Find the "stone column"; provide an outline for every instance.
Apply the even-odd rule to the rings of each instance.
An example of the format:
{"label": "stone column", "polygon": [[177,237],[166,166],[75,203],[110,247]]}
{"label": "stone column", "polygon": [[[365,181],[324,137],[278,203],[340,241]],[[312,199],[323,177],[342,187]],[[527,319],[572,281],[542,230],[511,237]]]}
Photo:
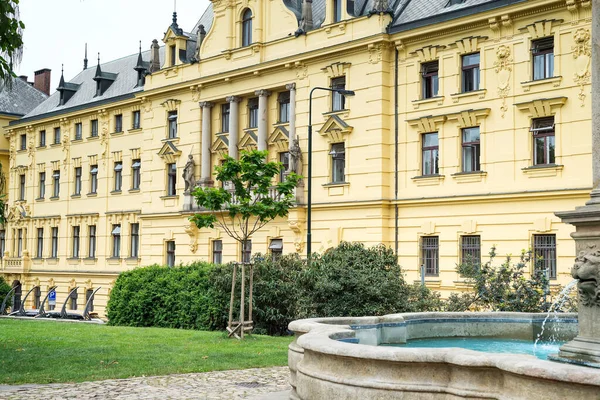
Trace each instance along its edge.
{"label": "stone column", "polygon": [[202,109],[202,144],[201,142],[202,149],[201,156],[202,154],[201,167],[201,178],[200,183],[202,187],[212,186],[211,173],[211,153],[210,149],[211,145],[211,109],[213,104],[209,102],[201,102],[199,104]]}
{"label": "stone column", "polygon": [[258,114],[259,112],[258,127],[258,142],[257,144],[258,150],[267,150],[267,130],[268,104],[267,104],[270,93],[266,90],[259,90],[254,93],[259,97],[259,107]]}
{"label": "stone column", "polygon": [[229,156],[235,159],[238,159],[239,126],[239,102],[241,101],[240,97],[236,96],[231,96],[226,98],[226,101],[230,103],[229,116]]}
{"label": "stone column", "polygon": [[592,20],[591,24],[592,36],[591,42],[592,46],[591,64],[590,68],[592,81],[592,125],[592,159],[593,181],[593,189],[591,195],[591,200],[586,204],[596,204],[600,205],[600,0],[592,0]]}
{"label": "stone column", "polygon": [[290,92],[289,128],[289,139],[288,141],[290,149],[296,136],[296,87],[295,83],[291,83],[286,85],[286,89]]}

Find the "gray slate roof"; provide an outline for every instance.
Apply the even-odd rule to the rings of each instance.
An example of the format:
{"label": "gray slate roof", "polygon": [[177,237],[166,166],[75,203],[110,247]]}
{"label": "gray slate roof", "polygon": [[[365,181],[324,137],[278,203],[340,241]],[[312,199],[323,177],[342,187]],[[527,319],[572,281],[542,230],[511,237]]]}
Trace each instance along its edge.
{"label": "gray slate roof", "polygon": [[[59,102],[60,96],[59,92],[55,92],[45,101],[26,114],[24,119],[35,118],[41,118],[50,113],[60,113],[68,111],[75,108],[82,108],[98,102],[109,101],[123,96],[131,95],[144,89],[141,87],[136,87],[137,81],[137,73],[134,69],[137,63],[139,53],[101,64],[101,68],[104,73],[109,73],[116,74],[116,79],[102,96],[96,96],[96,83],[93,79],[96,72],[96,66],[92,66],[81,72],[67,83],[79,85],[79,88],[66,104],[59,106]],[[150,58],[150,50],[142,52],[142,57],[145,62],[148,62]],[[160,48],[160,58],[164,61],[164,47]]]}
{"label": "gray slate roof", "polygon": [[43,93],[19,78],[14,78],[13,80],[12,89],[7,86],[0,89],[0,114],[10,114],[20,116],[27,114],[45,100],[47,99],[47,96]]}

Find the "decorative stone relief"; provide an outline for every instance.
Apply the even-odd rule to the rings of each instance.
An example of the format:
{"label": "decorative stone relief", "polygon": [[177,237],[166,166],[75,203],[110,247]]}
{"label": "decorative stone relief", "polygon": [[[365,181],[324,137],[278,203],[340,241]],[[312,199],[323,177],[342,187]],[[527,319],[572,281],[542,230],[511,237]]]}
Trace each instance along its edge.
{"label": "decorative stone relief", "polygon": [[60,120],[61,126],[61,130],[62,134],[61,145],[63,153],[63,165],[66,172],[68,167],[68,162],[70,150],[70,122],[65,118]]}
{"label": "decorative stone relief", "polygon": [[587,249],[580,251],[578,256],[572,269],[572,277],[579,280],[578,285],[578,291],[580,304],[587,307],[600,307],[600,250],[596,249],[596,245],[590,245]]}
{"label": "decorative stone relief", "polygon": [[141,105],[143,109],[144,113],[148,113],[151,111],[152,107],[152,101],[145,97],[142,97],[141,100]]}
{"label": "decorative stone relief", "polygon": [[9,148],[10,156],[10,166],[11,168],[15,168],[16,164],[16,135],[12,134],[12,132],[8,132],[11,134],[10,139],[10,144]]}
{"label": "decorative stone relief", "polygon": [[304,242],[303,221],[293,220],[288,220],[288,225],[294,234],[295,238],[294,239],[294,246],[297,253],[302,253],[304,248]]}
{"label": "decorative stone relief", "polygon": [[370,44],[368,45],[369,57],[369,63],[374,64],[378,64],[383,59],[383,55],[384,51],[386,51],[388,47],[387,44],[383,43],[378,43],[380,44]]}
{"label": "decorative stone relief", "polygon": [[188,224],[184,226],[184,229],[190,238],[190,242],[189,247],[191,252],[195,254],[197,252],[198,248],[198,240],[199,230],[195,224],[191,222],[188,223]]}
{"label": "decorative stone relief", "polygon": [[579,28],[574,34],[574,40],[575,44],[572,48],[575,61],[575,68],[574,81],[579,86],[580,90],[578,97],[581,102],[582,108],[585,104],[585,100],[586,96],[585,91],[585,85],[590,83],[591,47],[591,35],[589,29]]}
{"label": "decorative stone relief", "polygon": [[345,62],[336,62],[324,68],[322,68],[322,71],[327,74],[330,78],[334,78],[343,76],[346,74],[346,70],[351,66],[351,63]]}
{"label": "decorative stone relief", "polygon": [[201,86],[199,85],[195,85],[197,86],[191,86],[190,88],[192,95],[192,101],[195,102],[199,102],[200,98],[201,90]]}
{"label": "decorative stone relief", "polygon": [[28,159],[29,179],[33,179],[33,167],[35,159],[35,144],[33,136],[31,136],[30,135],[27,149]]}
{"label": "decorative stone relief", "polygon": [[506,102],[506,99],[510,92],[510,78],[511,76],[513,59],[511,57],[511,52],[510,48],[504,45],[500,45],[496,51],[497,60],[494,63],[495,71],[497,75],[498,83],[497,89],[499,97],[502,99],[501,114],[503,119],[508,109]]}
{"label": "decorative stone relief", "polygon": [[297,62],[293,65],[295,66],[296,74],[298,80],[302,80],[308,77],[308,68],[306,64],[299,62]]}
{"label": "decorative stone relief", "polygon": [[98,117],[101,128],[100,129],[100,136],[102,148],[102,153],[101,155],[105,164],[108,151],[108,144],[109,126],[108,113],[104,110],[98,111]]}

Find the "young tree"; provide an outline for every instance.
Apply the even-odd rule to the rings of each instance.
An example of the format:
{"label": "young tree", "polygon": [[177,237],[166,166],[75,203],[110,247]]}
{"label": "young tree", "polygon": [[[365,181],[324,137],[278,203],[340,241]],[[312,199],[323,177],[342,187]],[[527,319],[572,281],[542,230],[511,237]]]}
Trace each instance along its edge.
{"label": "young tree", "polygon": [[26,26],[20,21],[18,4],[20,0],[0,0],[0,84],[6,84],[10,85],[14,76],[13,67],[19,64],[22,58],[23,50],[22,31]]}

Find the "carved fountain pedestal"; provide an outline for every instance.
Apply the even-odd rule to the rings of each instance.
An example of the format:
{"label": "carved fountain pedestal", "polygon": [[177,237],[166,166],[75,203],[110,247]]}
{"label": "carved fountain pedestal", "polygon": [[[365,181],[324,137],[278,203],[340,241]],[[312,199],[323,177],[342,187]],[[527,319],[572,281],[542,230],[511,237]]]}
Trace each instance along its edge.
{"label": "carved fountain pedestal", "polygon": [[575,339],[562,346],[558,355],[550,358],[556,361],[561,361],[600,368],[600,205],[593,196],[591,201],[585,206],[579,207],[572,211],[555,213],[563,222],[576,226],[576,231],[570,235],[575,239],[577,257],[572,270],[572,277],[578,280],[578,297],[579,301],[578,310],[579,334]]}

